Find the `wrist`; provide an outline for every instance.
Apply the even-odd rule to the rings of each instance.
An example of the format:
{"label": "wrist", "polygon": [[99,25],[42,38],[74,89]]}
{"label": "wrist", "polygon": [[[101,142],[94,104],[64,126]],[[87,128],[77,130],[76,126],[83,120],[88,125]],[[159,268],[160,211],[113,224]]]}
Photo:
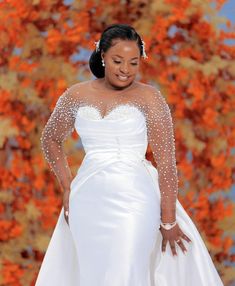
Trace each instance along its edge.
{"label": "wrist", "polygon": [[174,223],[176,220],[176,215],[162,215],[161,218],[161,222],[164,223]]}
{"label": "wrist", "polygon": [[161,220],[160,226],[161,224],[161,227],[167,230],[169,230],[173,228],[173,226],[174,228],[177,223],[176,219],[175,221],[169,223],[163,222]]}
{"label": "wrist", "polygon": [[175,209],[161,209],[161,221],[164,223],[170,223],[175,221],[176,219],[176,213]]}

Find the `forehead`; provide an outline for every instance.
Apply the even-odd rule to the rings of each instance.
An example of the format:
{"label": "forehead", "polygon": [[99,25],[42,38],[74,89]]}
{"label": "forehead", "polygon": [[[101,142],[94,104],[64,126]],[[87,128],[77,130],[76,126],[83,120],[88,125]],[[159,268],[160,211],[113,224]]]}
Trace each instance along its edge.
{"label": "forehead", "polygon": [[139,56],[140,51],[136,41],[132,41],[117,39],[116,39],[112,41],[112,45],[107,52],[111,55],[115,55],[120,54],[118,55],[125,57],[123,56],[134,55]]}

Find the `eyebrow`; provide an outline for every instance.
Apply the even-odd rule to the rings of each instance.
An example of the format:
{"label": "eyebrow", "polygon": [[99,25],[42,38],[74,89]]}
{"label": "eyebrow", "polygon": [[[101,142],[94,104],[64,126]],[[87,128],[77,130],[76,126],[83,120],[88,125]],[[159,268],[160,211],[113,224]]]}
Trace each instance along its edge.
{"label": "eyebrow", "polygon": [[[116,54],[113,56],[119,56],[117,57],[124,58],[121,56]],[[134,57],[131,59],[138,59],[138,57]]]}

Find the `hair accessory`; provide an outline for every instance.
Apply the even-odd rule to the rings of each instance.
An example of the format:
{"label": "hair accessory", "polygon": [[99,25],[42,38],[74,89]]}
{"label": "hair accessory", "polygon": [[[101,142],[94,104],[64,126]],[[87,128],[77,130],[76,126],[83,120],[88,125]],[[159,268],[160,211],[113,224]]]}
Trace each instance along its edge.
{"label": "hair accessory", "polygon": [[145,47],[145,42],[142,40],[141,39],[142,44],[143,56],[142,54],[143,58],[148,58],[147,54],[146,56]]}
{"label": "hair accessory", "polygon": [[96,46],[96,52],[100,51],[99,50],[100,39],[99,41],[95,41],[94,43]]}
{"label": "hair accessory", "polygon": [[[145,43],[142,39],[141,41],[143,43],[141,44],[142,48],[142,53],[144,54],[141,56],[145,59],[149,57],[146,55],[145,48]],[[100,39],[99,41],[95,41],[94,43],[96,47],[96,51],[97,53],[100,49]]]}

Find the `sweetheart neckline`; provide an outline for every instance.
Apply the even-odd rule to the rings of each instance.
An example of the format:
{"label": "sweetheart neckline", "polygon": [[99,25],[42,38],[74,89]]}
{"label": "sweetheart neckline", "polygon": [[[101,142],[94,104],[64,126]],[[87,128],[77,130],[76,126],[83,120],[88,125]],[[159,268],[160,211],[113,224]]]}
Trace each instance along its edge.
{"label": "sweetheart neckline", "polygon": [[[120,104],[115,106],[115,107],[111,109],[103,116],[102,115],[100,109],[94,105],[90,104],[86,104],[79,107],[78,106],[78,111],[80,108],[87,107],[94,109],[97,113],[98,113],[99,117],[98,119],[89,119],[82,116],[79,117],[82,117],[84,119],[94,121],[104,121],[114,112],[120,108],[125,107],[135,108],[133,109],[139,112],[144,118],[145,120],[145,116],[141,110],[136,105],[128,103],[123,103],[125,104]],[[122,118],[118,119],[117,118],[113,119],[110,119],[106,121],[111,121],[114,120],[116,121],[119,120],[127,119],[126,118]]]}

